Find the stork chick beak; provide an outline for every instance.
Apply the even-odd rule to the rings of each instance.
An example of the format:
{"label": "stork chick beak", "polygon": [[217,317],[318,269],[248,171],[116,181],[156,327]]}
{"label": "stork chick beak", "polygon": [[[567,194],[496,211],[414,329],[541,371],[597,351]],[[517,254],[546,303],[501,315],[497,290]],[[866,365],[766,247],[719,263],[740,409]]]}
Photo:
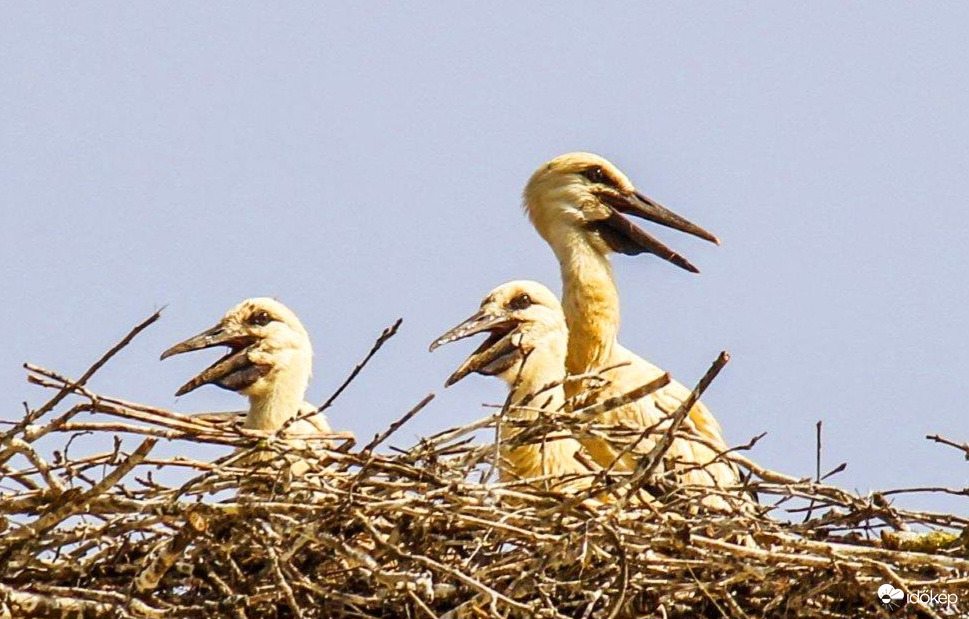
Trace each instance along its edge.
{"label": "stork chick beak", "polygon": [[177,390],[175,396],[181,396],[203,385],[212,383],[229,390],[238,391],[250,385],[267,372],[270,368],[253,364],[248,357],[248,347],[256,341],[254,337],[230,333],[220,324],[175,345],[163,352],[160,358],[163,360],[171,356],[191,351],[200,350],[222,345],[229,347],[228,353]]}
{"label": "stork chick beak", "polygon": [[510,315],[502,313],[497,314],[481,310],[434,341],[429,348],[431,352],[441,345],[469,337],[486,331],[490,335],[461,365],[445,382],[445,387],[449,387],[468,375],[475,372],[486,375],[496,375],[509,369],[522,355],[521,349],[513,340],[514,332],[519,322]]}
{"label": "stork chick beak", "polygon": [[627,194],[610,191],[599,194],[602,201],[610,207],[611,213],[606,219],[596,222],[595,227],[614,251],[630,255],[649,252],[686,270],[696,273],[700,271],[684,257],[630,222],[623,214],[635,216],[697,237],[719,245],[719,239],[714,235],[637,191]]}
{"label": "stork chick beak", "polygon": [[640,217],[659,224],[697,237],[719,245],[719,239],[714,235],[637,191],[627,197],[626,204],[627,210],[621,212]]}

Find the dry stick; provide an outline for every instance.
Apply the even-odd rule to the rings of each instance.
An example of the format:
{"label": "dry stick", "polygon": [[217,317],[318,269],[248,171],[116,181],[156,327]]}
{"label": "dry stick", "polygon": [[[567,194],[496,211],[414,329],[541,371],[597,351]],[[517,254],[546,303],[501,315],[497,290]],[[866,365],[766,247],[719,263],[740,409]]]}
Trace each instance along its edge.
{"label": "dry stick", "polygon": [[361,449],[361,452],[366,453],[370,452],[385,441],[401,427],[412,418],[434,399],[435,394],[430,393],[408,411],[399,419],[391,424],[386,431],[375,436],[373,440]]}
{"label": "dry stick", "polygon": [[922,487],[902,488],[878,491],[880,495],[887,496],[898,494],[910,494],[914,493],[919,494],[932,493],[949,494],[957,496],[969,496],[969,487],[960,489],[951,488],[939,486],[924,486]]}
{"label": "dry stick", "polygon": [[248,619],[242,606],[239,601],[243,596],[234,592],[228,584],[216,572],[210,564],[205,564],[203,568],[206,575],[219,591],[223,597],[222,603],[224,607],[228,607],[236,619]]}
{"label": "dry stick", "polygon": [[842,462],[837,466],[826,473],[820,477],[820,481],[823,481],[839,473],[844,471],[847,467],[847,462]]}
{"label": "dry stick", "polygon": [[[21,432],[29,425],[50,411],[55,407],[77,387],[82,386],[116,354],[130,343],[141,332],[160,318],[163,307],[136,326],[119,342],[110,349],[85,371],[77,381],[65,386],[52,398],[39,408],[27,414],[24,419],[6,432],[0,440],[0,444],[6,444],[12,437]],[[0,453],[0,465],[9,460],[10,455],[6,450]],[[29,364],[24,364],[24,367],[29,369]]]}
{"label": "dry stick", "polygon": [[381,539],[379,533],[368,520],[357,510],[354,515],[360,520],[364,527],[368,529],[378,545],[386,547],[388,551],[402,559],[412,561],[447,574],[486,596],[492,604],[500,600],[509,606],[524,611],[532,611],[531,607],[514,600],[457,569],[420,554],[415,554],[407,552],[400,547],[396,547]]}
{"label": "dry stick", "polygon": [[387,340],[394,336],[404,320],[399,317],[392,325],[384,329],[368,353],[361,362],[356,365],[347,378],[327,400],[316,409],[300,415],[295,415],[289,419],[277,430],[275,434],[282,435],[293,424],[310,418],[327,410],[364,368],[375,354],[377,353]]}
{"label": "dry stick", "polygon": [[729,360],[729,354],[725,351],[721,351],[710,367],[691,392],[672,415],[669,427],[646,455],[639,461],[632,475],[617,484],[617,489],[627,486],[632,490],[624,495],[622,503],[625,504],[641,485],[652,476],[654,471],[672,445],[675,435],[682,425],[692,408]]}
{"label": "dry stick", "polygon": [[[818,420],[816,423],[816,462],[815,481],[820,484],[821,481],[821,465],[822,443],[822,420]],[[804,518],[804,523],[811,519],[814,505],[814,501],[812,500],[809,505]]]}
{"label": "dry stick", "polygon": [[448,443],[460,437],[465,436],[483,428],[489,427],[493,423],[500,414],[500,410],[495,413],[486,417],[477,420],[467,425],[456,428],[451,428],[423,438],[422,442],[428,446],[434,446]]}
{"label": "dry stick", "polygon": [[153,428],[154,427],[114,422],[67,422],[62,425],[61,430],[65,432],[85,432],[98,431],[152,436],[172,440],[178,439],[205,443],[235,446],[246,440],[236,437],[211,434],[193,433],[182,430],[172,430]]}
{"label": "dry stick", "polygon": [[[515,407],[524,411],[529,410],[542,413],[561,412],[568,408],[569,400],[563,401],[556,411],[547,411],[545,406],[533,408],[529,407],[530,403],[540,396],[560,386],[564,388],[571,383],[579,384],[584,381],[599,381],[595,388],[599,388],[612,383],[602,375],[616,369],[630,365],[629,361],[623,361],[610,366],[606,366],[596,371],[586,373],[567,375],[563,378],[549,383],[541,387],[533,394],[526,395]],[[575,398],[585,394],[579,393]],[[523,371],[519,368],[519,374]]]}
{"label": "dry stick", "polygon": [[[889,561],[919,570],[933,567],[948,568],[964,572],[969,571],[969,559],[944,555],[934,555],[913,551],[891,550],[877,547],[837,542],[826,542],[810,540],[782,532],[759,532],[754,536],[759,540],[785,547],[789,550],[813,551],[819,556],[826,554],[852,560],[868,559],[872,560]],[[811,560],[809,555],[805,554],[800,560],[804,561]]]}
{"label": "dry stick", "polygon": [[685,420],[691,410],[699,400],[702,395],[729,360],[729,354],[725,351],[721,351],[717,358],[690,394],[680,405],[673,415],[669,429],[645,457],[645,465],[641,473],[642,476],[650,476],[658,464],[672,445],[673,437]]}
{"label": "dry stick", "polygon": [[77,586],[65,586],[51,585],[40,582],[33,582],[30,586],[36,592],[44,594],[65,595],[72,597],[94,601],[117,603],[122,603],[126,601],[126,596],[120,592],[96,590]]}
{"label": "dry stick", "polygon": [[14,613],[10,616],[31,617],[45,617],[61,619],[73,619],[81,616],[87,619],[115,619],[119,617],[130,617],[129,613],[120,613],[117,605],[109,603],[65,596],[59,596],[21,591],[0,582],[0,612],[5,605]]}
{"label": "dry stick", "polygon": [[572,416],[579,422],[593,421],[602,414],[636,401],[656,391],[670,383],[670,375],[666,373],[648,383],[623,394],[615,396],[573,412]]}
{"label": "dry stick", "polygon": [[33,448],[30,444],[18,438],[15,437],[9,440],[9,449],[21,454],[32,464],[50,488],[57,492],[62,492],[66,489],[63,483],[55,476],[51,474],[51,467]]}
{"label": "dry stick", "polygon": [[[878,567],[878,569],[896,585],[904,591],[908,600],[911,593],[910,586],[887,565],[881,562],[873,561],[872,563]],[[916,596],[915,603],[916,607],[932,619],[943,619],[934,610],[922,602]]]}
{"label": "dry stick", "polygon": [[327,410],[364,368],[385,343],[396,334],[403,321],[403,318],[399,318],[390,326],[385,328],[363,360],[356,365],[347,378],[338,388],[316,411],[318,413]]}
{"label": "dry stick", "polygon": [[[575,424],[586,423],[595,420],[604,413],[637,401],[642,398],[666,386],[670,381],[669,373],[665,373],[659,377],[637,388],[570,413],[563,413],[561,418]],[[514,436],[515,444],[521,444],[534,438],[543,437],[548,434],[547,429],[543,427],[527,425]],[[611,466],[598,472],[596,480],[604,479],[612,469],[617,462],[613,462]],[[534,409],[550,417],[549,411],[542,409]],[[634,441],[626,446],[630,451],[638,441]],[[603,370],[604,371],[627,364],[622,363]],[[585,378],[597,376],[594,374],[586,374]],[[628,452],[624,451],[616,460],[622,457]]]}
{"label": "dry stick", "polygon": [[147,557],[144,565],[133,581],[134,590],[141,595],[154,591],[167,572],[182,555],[189,544],[198,534],[204,532],[207,527],[207,522],[199,512],[189,512],[186,516],[186,522],[169,541],[156,549],[155,553]]}
{"label": "dry stick", "polygon": [[408,589],[407,591],[408,595],[418,608],[430,619],[437,619],[438,615],[431,610],[427,605],[417,594],[412,591]]}
{"label": "dry stick", "polygon": [[627,595],[629,582],[629,567],[627,554],[620,534],[612,527],[607,525],[603,525],[603,530],[607,532],[614,542],[619,564],[619,572],[618,577],[620,584],[616,594],[616,600],[610,612],[606,615],[607,619],[616,619],[622,609],[624,603]]}
{"label": "dry stick", "polygon": [[9,565],[13,556],[20,551],[24,544],[32,538],[38,537],[57,526],[60,522],[84,510],[89,502],[114,486],[129,472],[144,459],[157,442],[156,438],[147,438],[125,460],[93,487],[85,492],[79,492],[74,496],[70,496],[74,490],[61,494],[58,498],[60,505],[44,514],[32,523],[27,524],[5,536],[4,543],[9,544],[0,556],[0,565]]}
{"label": "dry stick", "polygon": [[[283,592],[285,600],[291,611],[298,619],[302,619],[304,615],[293,590],[283,572],[278,554],[270,539],[266,539],[264,547],[270,559],[270,565],[272,574],[277,585]],[[268,524],[263,523],[264,528],[268,529]]]}
{"label": "dry stick", "polygon": [[684,469],[685,473],[695,470],[701,470],[718,461],[726,461],[737,466],[737,463],[731,461],[730,455],[742,451],[749,451],[762,439],[767,435],[766,431],[751,438],[747,443],[724,449],[715,443],[697,435],[691,432],[678,432],[677,437],[685,440],[689,440],[706,446],[716,453],[715,457],[707,463],[703,464],[696,464]]}
{"label": "dry stick", "polygon": [[822,420],[818,420],[816,424],[816,481],[821,482],[821,471],[822,449]]}
{"label": "dry stick", "polygon": [[[644,385],[624,394],[603,401],[574,412],[574,416],[581,421],[592,421],[604,413],[619,407],[636,401],[666,386],[671,380],[668,372]],[[614,468],[619,460],[633,451],[639,442],[655,430],[655,426],[651,426],[640,432],[639,439],[633,440],[626,444],[619,454],[610,465],[598,473],[596,480],[592,483],[593,488],[585,494],[590,495],[602,492],[615,490],[613,486],[626,485],[630,479],[621,481],[606,488],[596,488]],[[691,402],[688,408],[683,406],[690,401],[697,389],[679,407],[677,414],[684,408],[686,412],[682,413],[683,419],[693,405]],[[667,438],[679,426],[672,423],[667,431]],[[658,442],[654,448],[646,457],[650,456],[662,442]],[[697,388],[707,388],[702,379]],[[721,357],[727,354],[722,352]],[[677,415],[674,414],[674,422]],[[720,358],[718,357],[715,367]],[[700,399],[698,394],[696,399]],[[713,368],[707,374],[709,375]]]}
{"label": "dry stick", "polygon": [[25,364],[28,370],[49,378],[56,382],[47,381],[32,375],[28,376],[28,382],[48,388],[58,388],[62,385],[69,387],[73,392],[87,398],[90,402],[80,404],[41,428],[27,428],[24,434],[29,441],[45,435],[54,429],[67,432],[100,429],[111,431],[111,424],[100,422],[74,423],[67,421],[78,412],[98,412],[106,414],[167,427],[173,429],[167,432],[144,426],[129,426],[119,423],[116,431],[150,435],[165,438],[205,439],[207,431],[213,431],[222,435],[226,440],[226,444],[235,444],[238,440],[239,432],[228,432],[214,425],[196,423],[191,416],[183,416],[176,413],[161,415],[156,414],[162,410],[138,405],[134,409],[111,398],[103,398],[78,385],[73,384],[70,380],[52,371],[29,364]]}
{"label": "dry stick", "polygon": [[927,435],[926,439],[953,447],[963,452],[967,460],[969,460],[969,443],[958,443],[937,434],[933,435]]}
{"label": "dry stick", "polygon": [[[613,471],[618,464],[628,455],[641,444],[640,443],[649,436],[657,432],[658,426],[662,425],[666,420],[664,419],[642,430],[636,438],[627,442],[617,456],[613,460],[600,474],[603,478]],[[668,380],[668,375],[663,376]]]}
{"label": "dry stick", "polygon": [[219,427],[203,418],[127,402],[113,398],[98,396],[81,386],[72,384],[70,380],[53,371],[30,364],[25,364],[28,370],[52,380],[57,384],[40,379],[32,375],[28,377],[28,382],[41,386],[58,388],[58,384],[66,386],[90,400],[92,408],[100,412],[151,423],[184,429],[191,429],[205,431],[223,431]]}
{"label": "dry stick", "polygon": [[19,471],[8,465],[0,466],[0,479],[11,479],[25,488],[28,492],[40,490],[40,485],[30,478],[33,473],[29,469]]}
{"label": "dry stick", "polygon": [[687,570],[693,579],[701,593],[712,603],[720,615],[726,619],[729,619],[730,615],[724,610],[720,603],[716,600],[703,583],[696,575],[692,569],[688,565]]}
{"label": "dry stick", "polygon": [[365,456],[367,459],[362,465],[357,475],[357,479],[362,479],[370,472],[373,459],[372,455],[373,449],[384,441],[421,410],[435,397],[433,393],[430,393],[401,418],[395,422],[383,433],[376,435],[374,439],[361,450],[361,456]]}

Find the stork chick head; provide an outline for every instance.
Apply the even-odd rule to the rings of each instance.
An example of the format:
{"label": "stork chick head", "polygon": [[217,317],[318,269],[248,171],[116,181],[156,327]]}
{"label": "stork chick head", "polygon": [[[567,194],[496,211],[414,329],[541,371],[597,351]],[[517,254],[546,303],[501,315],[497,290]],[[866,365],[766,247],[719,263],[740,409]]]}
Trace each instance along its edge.
{"label": "stork chick head", "polygon": [[176,395],[182,395],[206,384],[211,384],[255,398],[269,398],[285,382],[288,389],[298,390],[301,398],[309,381],[312,367],[312,348],[308,334],[295,314],[280,302],[270,298],[252,298],[244,301],[232,308],[211,328],[171,347],[161,355],[161,360],[176,354],[218,346],[228,346],[229,352],[177,390]]}
{"label": "stork chick head", "polygon": [[558,156],[537,169],[524,189],[524,207],[531,221],[542,237],[558,252],[565,245],[578,239],[589,244],[601,255],[617,252],[632,255],[649,252],[693,273],[698,271],[688,260],[632,223],[625,215],[638,217],[720,244],[715,236],[637,191],[631,181],[614,165],[602,157],[591,153],[576,152]]}
{"label": "stork chick head", "polygon": [[450,386],[471,373],[500,377],[511,386],[523,372],[523,364],[533,357],[542,357],[544,362],[552,364],[563,372],[568,334],[560,302],[548,288],[534,281],[516,280],[501,285],[490,292],[481,303],[479,311],[434,341],[430,346],[431,351],[441,345],[485,332],[489,334],[487,338],[448,379],[445,386]]}

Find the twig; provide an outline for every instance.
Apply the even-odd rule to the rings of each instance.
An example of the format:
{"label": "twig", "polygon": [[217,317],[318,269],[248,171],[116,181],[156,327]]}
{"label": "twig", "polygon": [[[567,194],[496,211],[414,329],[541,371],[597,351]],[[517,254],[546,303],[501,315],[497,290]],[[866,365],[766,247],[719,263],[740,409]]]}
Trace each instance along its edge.
{"label": "twig", "polygon": [[726,351],[722,351],[686,399],[679,406],[671,417],[668,428],[661,436],[648,453],[644,455],[638,464],[634,473],[625,484],[634,489],[643,481],[650,477],[664,456],[672,445],[675,434],[680,428],[692,408],[729,360],[729,355]]}
{"label": "twig", "polygon": [[969,443],[965,442],[961,443],[956,442],[936,434],[934,435],[927,435],[926,438],[935,442],[947,445],[955,448],[963,452],[967,460],[969,460]]}
{"label": "twig", "polygon": [[90,501],[118,483],[121,479],[144,459],[157,442],[153,437],[143,440],[140,446],[110,473],[87,492],[78,492],[76,488],[62,494],[58,497],[59,503],[57,507],[49,511],[36,520],[8,534],[2,543],[7,546],[0,555],[0,565],[9,564],[13,555],[20,550],[27,540],[37,537],[50,530],[63,520],[84,510]]}
{"label": "twig", "polygon": [[366,453],[370,452],[385,441],[401,427],[411,419],[436,397],[433,393],[430,393],[408,411],[399,419],[394,422],[383,432],[375,436],[373,440],[362,448],[361,452]]}
{"label": "twig", "polygon": [[[161,317],[162,308],[137,325],[115,345],[106,352],[85,371],[78,380],[69,385],[65,385],[53,398],[37,409],[28,413],[23,419],[6,432],[0,440],[0,444],[6,445],[11,438],[24,431],[25,428],[52,410],[77,387],[85,385],[89,379],[115,355],[129,344],[135,337]],[[0,465],[5,464],[12,454],[7,449],[0,453]],[[24,368],[29,368],[29,364],[24,364]]]}
{"label": "twig", "polygon": [[333,403],[364,368],[385,343],[396,334],[403,321],[403,318],[399,318],[390,326],[385,328],[363,360],[356,365],[347,378],[327,400],[318,408],[316,412],[323,412],[329,408]]}

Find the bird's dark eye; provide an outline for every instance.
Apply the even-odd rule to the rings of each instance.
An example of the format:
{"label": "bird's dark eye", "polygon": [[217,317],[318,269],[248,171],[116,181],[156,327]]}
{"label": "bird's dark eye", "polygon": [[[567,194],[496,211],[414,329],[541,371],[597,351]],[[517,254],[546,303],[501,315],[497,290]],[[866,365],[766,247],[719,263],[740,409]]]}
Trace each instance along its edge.
{"label": "bird's dark eye", "polygon": [[260,326],[264,326],[272,321],[272,317],[265,311],[259,311],[250,316],[247,322],[252,325]]}
{"label": "bird's dark eye", "polygon": [[605,184],[607,180],[606,176],[602,168],[597,166],[586,169],[582,174],[593,183],[601,184]]}
{"label": "bird's dark eye", "polygon": [[527,293],[522,293],[510,300],[508,304],[508,307],[513,310],[522,310],[531,306],[533,302]]}

